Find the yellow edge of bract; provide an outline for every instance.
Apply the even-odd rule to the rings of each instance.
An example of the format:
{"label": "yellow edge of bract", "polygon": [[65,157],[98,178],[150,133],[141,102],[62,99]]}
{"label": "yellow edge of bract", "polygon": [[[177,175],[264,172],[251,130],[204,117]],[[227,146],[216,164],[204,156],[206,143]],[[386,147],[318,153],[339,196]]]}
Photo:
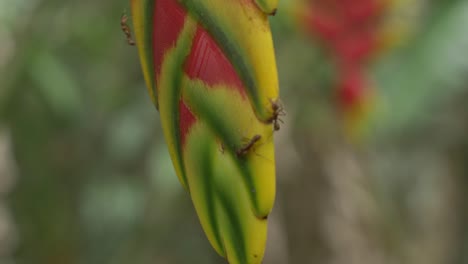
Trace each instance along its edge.
{"label": "yellow edge of bract", "polygon": [[146,27],[150,26],[153,24],[147,25],[148,18],[145,17],[145,13],[147,6],[144,4],[149,0],[130,0],[131,7],[132,19],[133,23],[134,31],[142,69],[148,92],[154,105],[158,105],[157,96],[155,93],[155,89],[154,84],[155,80],[153,80],[151,72],[153,71],[152,62],[152,58],[147,58],[148,51],[152,49],[152,47],[147,47],[147,42],[146,44],[145,37]]}
{"label": "yellow edge of bract", "polygon": [[249,154],[247,164],[252,177],[253,183],[256,189],[250,191],[255,191],[255,195],[257,197],[257,217],[265,217],[270,214],[274,204],[276,191],[276,179],[274,143],[271,126],[267,125],[263,125],[259,130],[262,138]]}

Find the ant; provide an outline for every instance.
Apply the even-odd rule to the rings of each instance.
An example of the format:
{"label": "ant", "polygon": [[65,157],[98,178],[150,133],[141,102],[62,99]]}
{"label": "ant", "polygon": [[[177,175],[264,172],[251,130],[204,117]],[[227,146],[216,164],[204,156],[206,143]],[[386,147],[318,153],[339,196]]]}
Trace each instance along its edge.
{"label": "ant", "polygon": [[257,134],[258,135],[253,136],[242,148],[236,151],[237,158],[238,157],[242,157],[246,155],[249,151],[255,144],[256,143],[261,139],[261,136]]}
{"label": "ant", "polygon": [[131,30],[127,23],[128,19],[125,10],[122,14],[120,23],[122,31],[123,31],[126,37],[126,39],[129,45],[133,46],[135,45],[135,41],[132,39],[132,35]]}
{"label": "ant", "polygon": [[286,114],[282,105],[279,99],[275,101],[274,101],[270,99],[271,104],[273,112],[273,113],[272,117],[267,120],[268,123],[273,123],[274,131],[276,131],[280,130],[280,123],[284,123],[283,120],[280,119],[279,116],[285,116]]}

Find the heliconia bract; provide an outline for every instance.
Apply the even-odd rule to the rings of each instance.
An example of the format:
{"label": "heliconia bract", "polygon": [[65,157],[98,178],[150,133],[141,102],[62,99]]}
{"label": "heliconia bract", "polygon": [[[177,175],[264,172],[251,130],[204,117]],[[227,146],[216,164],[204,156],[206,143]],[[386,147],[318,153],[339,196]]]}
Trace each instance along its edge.
{"label": "heliconia bract", "polygon": [[131,0],[133,25],[143,71],[149,92],[160,114],[164,134],[175,169],[181,183],[190,194],[201,224],[211,244],[217,252],[232,264],[250,264],[261,263],[264,254],[267,232],[267,218],[272,209],[275,197],[275,163],[273,139],[274,123],[277,116],[278,82],[273,46],[268,16],[276,12],[277,0]]}

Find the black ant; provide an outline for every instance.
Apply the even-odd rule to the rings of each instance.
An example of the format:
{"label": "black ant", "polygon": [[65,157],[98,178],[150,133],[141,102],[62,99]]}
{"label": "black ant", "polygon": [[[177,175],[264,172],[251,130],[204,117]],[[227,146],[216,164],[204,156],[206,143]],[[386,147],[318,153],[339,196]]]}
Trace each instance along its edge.
{"label": "black ant", "polygon": [[256,143],[261,139],[261,136],[257,134],[258,135],[253,136],[242,148],[236,151],[237,158],[238,157],[242,157],[246,155],[249,151],[255,144]]}
{"label": "black ant", "polygon": [[122,31],[123,31],[126,37],[126,39],[129,45],[133,46],[135,45],[135,41],[132,39],[132,35],[131,30],[127,23],[128,19],[125,10],[122,14],[120,23]]}
{"label": "black ant", "polygon": [[272,117],[267,120],[268,123],[273,123],[274,131],[276,131],[280,130],[280,123],[284,123],[283,120],[280,119],[279,116],[285,116],[286,114],[282,105],[279,99],[275,101],[274,101],[270,99],[271,104],[273,112]]}

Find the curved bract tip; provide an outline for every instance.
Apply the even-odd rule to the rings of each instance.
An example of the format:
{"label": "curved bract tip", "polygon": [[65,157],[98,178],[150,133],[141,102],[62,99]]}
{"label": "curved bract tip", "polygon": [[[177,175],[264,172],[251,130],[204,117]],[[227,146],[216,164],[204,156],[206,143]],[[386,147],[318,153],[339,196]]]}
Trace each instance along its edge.
{"label": "curved bract tip", "polygon": [[262,11],[266,14],[271,15],[275,15],[277,11],[278,5],[278,0],[255,0],[255,2]]}

